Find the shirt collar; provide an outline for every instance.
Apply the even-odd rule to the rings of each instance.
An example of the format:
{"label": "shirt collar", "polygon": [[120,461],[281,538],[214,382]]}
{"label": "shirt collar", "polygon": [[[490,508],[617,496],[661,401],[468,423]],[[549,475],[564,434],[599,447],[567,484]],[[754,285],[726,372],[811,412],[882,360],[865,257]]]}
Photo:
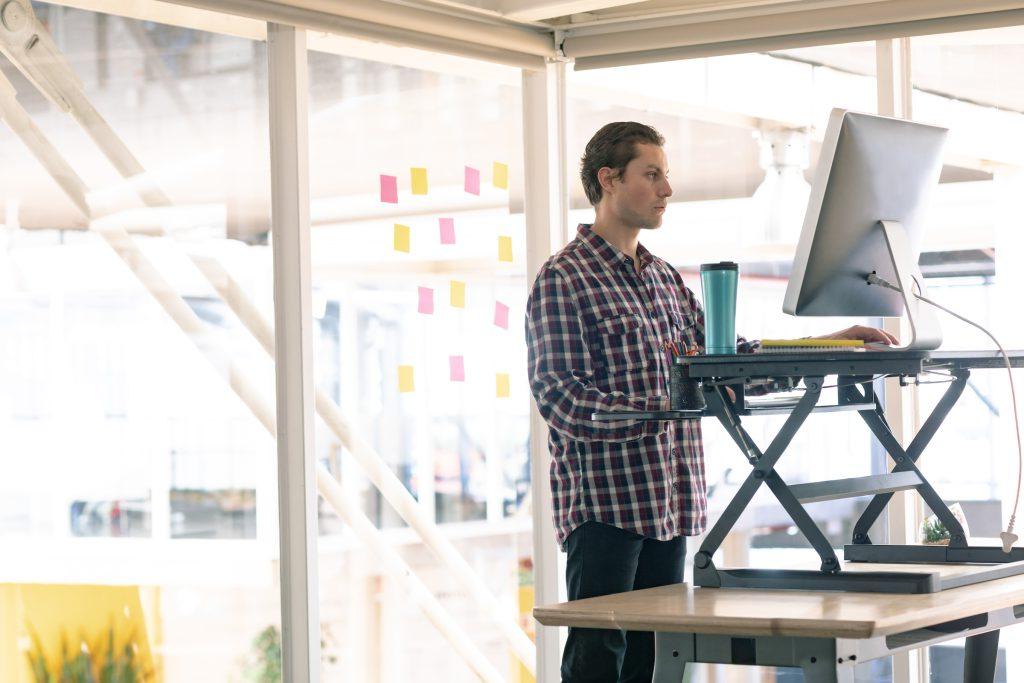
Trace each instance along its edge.
{"label": "shirt collar", "polygon": [[[591,248],[593,252],[597,255],[613,270],[627,265],[632,271],[634,268],[634,262],[632,258],[620,251],[591,229],[593,224],[578,224],[578,235],[580,240]],[[642,244],[637,243],[637,253],[640,259],[640,268],[641,274],[653,262],[654,257]]]}

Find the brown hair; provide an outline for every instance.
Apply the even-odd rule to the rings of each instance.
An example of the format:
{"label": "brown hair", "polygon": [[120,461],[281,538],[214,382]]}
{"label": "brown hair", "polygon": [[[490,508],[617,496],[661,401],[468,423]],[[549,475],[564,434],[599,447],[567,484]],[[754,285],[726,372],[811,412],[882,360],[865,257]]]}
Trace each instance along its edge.
{"label": "brown hair", "polygon": [[639,123],[630,121],[609,123],[596,132],[586,146],[584,155],[581,159],[580,170],[581,178],[586,195],[592,205],[598,205],[603,195],[597,171],[604,167],[611,167],[617,176],[621,176],[629,162],[637,156],[636,143],[664,146],[665,141],[662,135],[652,127]]}

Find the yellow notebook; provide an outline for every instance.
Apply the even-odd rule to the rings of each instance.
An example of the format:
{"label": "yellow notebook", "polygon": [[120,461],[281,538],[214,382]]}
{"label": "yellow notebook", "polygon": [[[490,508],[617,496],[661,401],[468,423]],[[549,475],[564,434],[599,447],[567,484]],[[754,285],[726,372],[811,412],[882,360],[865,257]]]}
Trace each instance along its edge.
{"label": "yellow notebook", "polygon": [[798,339],[762,339],[758,352],[763,353],[775,353],[796,352],[800,353],[813,352],[844,351],[853,351],[864,350],[865,346],[862,340],[799,339]]}

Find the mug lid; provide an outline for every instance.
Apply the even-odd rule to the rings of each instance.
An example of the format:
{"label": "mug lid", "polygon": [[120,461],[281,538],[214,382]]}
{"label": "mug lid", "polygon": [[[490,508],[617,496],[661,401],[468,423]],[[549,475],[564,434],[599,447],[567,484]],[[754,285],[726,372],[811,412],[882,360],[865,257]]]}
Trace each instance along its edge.
{"label": "mug lid", "polygon": [[735,262],[723,261],[716,263],[709,263],[701,264],[700,268],[700,272],[720,270],[738,270],[738,266]]}

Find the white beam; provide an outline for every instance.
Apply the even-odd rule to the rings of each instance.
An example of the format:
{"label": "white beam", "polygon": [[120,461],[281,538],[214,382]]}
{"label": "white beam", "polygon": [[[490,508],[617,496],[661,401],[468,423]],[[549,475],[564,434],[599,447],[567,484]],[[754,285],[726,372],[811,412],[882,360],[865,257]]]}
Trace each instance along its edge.
{"label": "white beam", "polygon": [[641,18],[621,17],[614,21],[600,21],[590,25],[567,28],[566,54],[573,57],[736,41],[834,31],[880,28],[894,25],[962,18],[967,19],[972,15],[992,15],[1021,9],[1024,4],[1018,0],[975,0],[967,4],[961,0],[857,0],[848,2],[786,2],[735,9],[694,12],[693,5],[670,7],[654,16]]}
{"label": "white beam", "polygon": [[[878,113],[885,116],[911,119],[912,91],[909,38],[876,40],[876,68]],[[917,387],[901,387],[896,379],[890,378],[884,382],[884,413],[894,437],[905,447],[920,426]],[[904,544],[913,543],[920,513],[921,498],[906,491],[895,492],[885,511],[888,534],[887,542],[891,544]],[[924,675],[927,669],[927,659],[921,655],[926,649],[913,652],[901,652],[893,656],[893,683],[924,683]],[[902,340],[911,332],[903,318],[883,318],[883,329]]]}
{"label": "white beam", "polygon": [[454,54],[531,69],[543,69],[544,59],[555,55],[553,35],[548,31],[498,22],[463,18],[440,11],[432,11],[376,0],[347,0],[343,4],[332,0],[311,0],[304,6],[261,0],[175,0],[179,4],[290,25],[314,31],[321,31]]}
{"label": "white beam", "polygon": [[613,22],[585,28],[576,27],[566,30],[562,46],[565,55],[576,60],[576,69],[591,69],[694,58],[768,51],[873,40],[1014,26],[1024,23],[1024,11],[1020,2],[992,3],[1005,9],[987,11],[979,8],[982,4],[932,0],[927,3],[917,3],[920,14],[899,14],[899,0],[888,3],[875,3],[865,8],[834,8],[812,12],[795,12],[788,16],[768,15],[733,21],[694,21],[692,17],[683,17],[678,20],[665,18],[651,22]]}
{"label": "white beam", "polygon": [[876,69],[878,104],[878,113],[887,116],[905,119],[912,119],[912,84],[910,74],[910,38],[876,40]]}
{"label": "white beam", "polygon": [[317,489],[313,429],[312,319],[309,233],[308,95],[308,72],[304,30],[268,23],[268,51],[273,257],[276,357],[278,473],[283,681],[290,683],[319,681],[320,655],[317,554]]}
{"label": "white beam", "polygon": [[[550,63],[544,72],[523,72],[523,125],[527,270],[527,286],[529,292],[537,272],[550,255],[568,241],[568,195],[565,123],[565,63]],[[549,479],[550,456],[547,446],[548,428],[531,399],[530,440],[535,597],[536,605],[559,602],[558,549],[553,529]],[[559,680],[560,641],[557,629],[536,624],[537,682],[552,683]]]}

